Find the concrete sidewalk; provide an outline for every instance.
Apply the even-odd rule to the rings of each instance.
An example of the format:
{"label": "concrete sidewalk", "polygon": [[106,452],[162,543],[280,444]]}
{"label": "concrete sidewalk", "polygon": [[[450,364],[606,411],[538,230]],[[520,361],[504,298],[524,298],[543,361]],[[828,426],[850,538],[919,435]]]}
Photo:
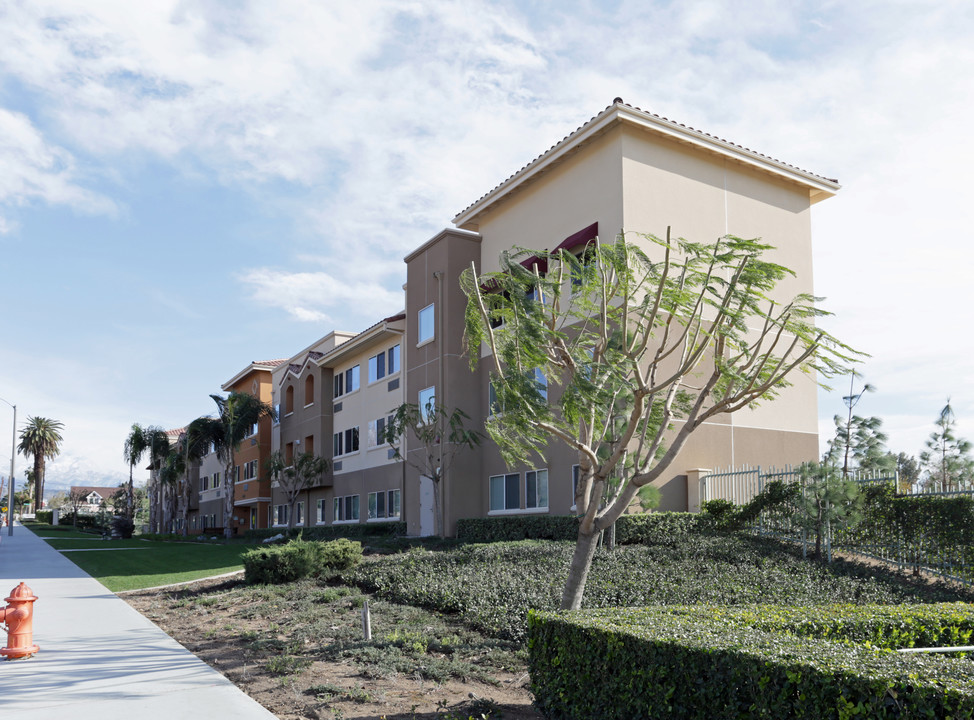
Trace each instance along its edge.
{"label": "concrete sidewalk", "polygon": [[[265,720],[276,717],[172,639],[167,634],[19,523],[10,537],[5,526],[0,541],[0,603],[23,580],[39,599],[34,604],[34,640],[41,652],[26,660],[0,661],[0,717],[4,720],[88,720],[178,720],[185,717],[230,718],[237,720]],[[6,646],[6,633],[0,633],[0,646]]]}

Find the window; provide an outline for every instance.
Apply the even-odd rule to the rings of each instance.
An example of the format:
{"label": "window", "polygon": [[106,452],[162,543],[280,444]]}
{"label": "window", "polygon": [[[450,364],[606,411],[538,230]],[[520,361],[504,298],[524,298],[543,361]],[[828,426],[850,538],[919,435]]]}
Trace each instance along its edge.
{"label": "window", "polygon": [[489,415],[493,416],[502,414],[504,410],[503,405],[497,395],[494,383],[490,381],[489,385],[488,396],[488,401]]}
{"label": "window", "polygon": [[214,472],[212,478],[212,483],[211,488],[215,489],[220,486],[220,480],[221,476],[220,472]]}
{"label": "window", "polygon": [[420,391],[418,395],[418,404],[421,417],[428,419],[432,416],[435,409],[435,386]]}
{"label": "window", "polygon": [[258,431],[258,423],[254,422],[251,426],[248,431],[246,437],[251,437],[257,435]]}
{"label": "window", "polygon": [[400,513],[400,489],[386,491],[374,492],[368,494],[368,519],[398,518]]}
{"label": "window", "polygon": [[320,524],[324,524],[326,522],[325,511],[326,507],[326,503],[324,499],[318,499],[316,505],[316,523]]}
{"label": "window", "polygon": [[527,471],[525,474],[525,507],[544,509],[548,508],[548,470],[539,470]]}
{"label": "window", "polygon": [[258,461],[254,460],[244,464],[243,481],[253,480],[257,478],[257,473]]}
{"label": "window", "polygon": [[356,365],[346,370],[342,373],[336,374],[334,382],[335,386],[335,398],[339,397],[344,394],[349,394],[359,389],[360,383],[360,366]]}
{"label": "window", "polygon": [[285,415],[292,413],[294,409],[294,390],[293,386],[289,385],[286,390],[285,395]]}
{"label": "window", "polygon": [[400,354],[400,345],[396,344],[387,351],[387,374],[391,375],[399,372],[401,367]]}
{"label": "window", "polygon": [[489,479],[490,511],[520,509],[520,477],[518,473],[492,476]]}
{"label": "window", "polygon": [[577,292],[580,288],[586,275],[597,266],[594,245],[590,244],[585,246],[585,248],[576,256],[581,264],[580,268],[572,267],[571,278],[572,291]]}
{"label": "window", "polygon": [[375,382],[385,377],[386,373],[386,352],[380,352],[380,353],[369,358],[369,383]]}
{"label": "window", "polygon": [[241,478],[241,466],[237,465],[238,466],[234,466],[234,471],[233,476],[234,478],[234,482],[240,482]]}
{"label": "window", "polygon": [[359,428],[355,427],[347,429],[343,432],[338,432],[333,435],[333,456],[335,457],[359,451]]}
{"label": "window", "polygon": [[304,443],[303,453],[314,455],[314,435],[305,437]]}
{"label": "window", "polygon": [[203,476],[200,480],[200,490],[205,491],[209,490],[209,480],[210,480],[209,476]]}
{"label": "window", "polygon": [[359,495],[349,495],[351,496],[338,497],[334,498],[334,522],[347,522],[359,520]]}
{"label": "window", "polygon": [[275,410],[273,424],[278,425],[282,416],[282,406],[279,402],[275,407]]}
{"label": "window", "polygon": [[304,394],[305,407],[314,404],[314,374],[310,374],[306,377],[305,384],[305,396]]}
{"label": "window", "polygon": [[368,430],[369,434],[368,442],[370,447],[375,447],[387,444],[385,434],[393,419],[393,415],[370,421]]}
{"label": "window", "polygon": [[294,451],[294,446],[293,442],[288,442],[290,443],[286,443],[284,456],[286,467],[290,467],[293,465]]}
{"label": "window", "polygon": [[419,311],[418,318],[419,323],[418,336],[418,343],[423,343],[429,340],[433,339],[435,332],[434,328],[435,312],[434,304],[431,304]]}
{"label": "window", "polygon": [[534,368],[534,378],[537,390],[544,401],[547,402],[548,398],[548,386],[547,379],[540,368]]}
{"label": "window", "polygon": [[274,511],[274,518],[273,525],[287,525],[288,521],[288,507],[285,503],[280,505],[276,505]]}
{"label": "window", "polygon": [[296,512],[295,523],[298,525],[304,525],[304,501],[299,501],[296,505]]}

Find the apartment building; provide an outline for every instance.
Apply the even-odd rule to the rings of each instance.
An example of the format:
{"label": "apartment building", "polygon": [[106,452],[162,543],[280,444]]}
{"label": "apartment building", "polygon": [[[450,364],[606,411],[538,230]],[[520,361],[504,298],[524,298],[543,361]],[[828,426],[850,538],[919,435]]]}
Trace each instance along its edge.
{"label": "apartment building", "polygon": [[[303,452],[329,458],[330,468],[317,484],[304,490],[295,506],[294,526],[392,521],[401,517],[402,469],[389,448],[380,440],[389,414],[403,401],[401,348],[405,317],[401,314],[387,318],[359,334],[333,331],[283,364],[273,374],[274,399],[280,415],[274,434],[274,446],[289,461]],[[271,524],[280,527],[289,525],[287,498],[281,488],[275,488]]]}
{"label": "apartment building", "polygon": [[199,534],[207,530],[214,530],[222,528],[224,524],[224,495],[222,476],[225,470],[223,463],[211,446],[211,451],[199,462],[193,464],[189,512],[187,518],[189,534]]}
{"label": "apartment building", "polygon": [[[246,530],[268,528],[271,502],[271,482],[266,463],[272,451],[272,418],[265,416],[255,423],[234,453],[234,489],[232,526],[235,534]],[[220,387],[223,391],[249,394],[268,404],[272,403],[273,393],[272,371],[286,362],[285,358],[252,362]]]}
{"label": "apartment building", "polygon": [[[777,248],[771,258],[795,271],[797,276],[782,281],[776,291],[781,298],[812,291],[811,206],[839,191],[838,183],[623,103],[620,99],[459,213],[453,220],[457,228],[442,231],[407,256],[405,368],[405,400],[416,404],[433,394],[441,407],[463,409],[481,429],[489,407],[489,374],[485,362],[472,375],[462,342],[465,298],[458,285],[459,273],[472,264],[481,272],[498,270],[500,253],[511,248],[582,250],[596,238],[613,239],[621,231],[656,256],[660,251],[630,231],[665,236],[668,225],[678,237],[708,242],[726,234],[762,238]],[[699,429],[672,465],[672,474],[658,482],[664,511],[694,509],[692,484],[693,470],[746,463],[785,464],[817,457],[817,408],[815,379],[800,377],[774,402],[713,420]],[[453,535],[458,518],[518,514],[568,514],[573,504],[573,478],[577,477],[577,456],[556,443],[530,466],[508,468],[491,441],[460,455],[442,484],[445,532]],[[406,467],[404,512],[410,534],[432,533],[431,487]]]}

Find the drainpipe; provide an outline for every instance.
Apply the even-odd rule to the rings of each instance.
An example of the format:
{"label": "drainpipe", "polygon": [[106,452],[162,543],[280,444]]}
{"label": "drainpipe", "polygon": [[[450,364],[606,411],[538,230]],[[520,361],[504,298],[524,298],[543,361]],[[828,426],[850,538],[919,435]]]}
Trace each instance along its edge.
{"label": "drainpipe", "polygon": [[[444,320],[445,310],[443,301],[444,293],[443,271],[434,271],[433,276],[437,279],[438,285],[437,291],[438,295],[437,304],[439,312],[436,312],[439,356],[437,388],[435,397],[436,405],[445,410],[448,406],[446,402],[446,389],[444,380],[445,372],[445,347]],[[441,476],[439,486],[441,521],[441,528],[442,537],[447,537],[447,501],[449,496],[447,492],[448,468],[444,467],[442,460],[443,452],[443,446],[446,441],[446,437],[440,437],[440,468]]]}

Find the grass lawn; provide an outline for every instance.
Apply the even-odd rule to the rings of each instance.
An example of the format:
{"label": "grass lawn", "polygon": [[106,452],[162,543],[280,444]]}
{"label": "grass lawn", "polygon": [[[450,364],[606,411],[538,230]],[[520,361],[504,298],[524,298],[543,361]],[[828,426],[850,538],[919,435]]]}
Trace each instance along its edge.
{"label": "grass lawn", "polygon": [[41,537],[58,537],[47,542],[59,550],[67,550],[65,556],[114,592],[137,589],[182,582],[242,570],[241,555],[253,546],[240,543],[225,544],[211,543],[144,541],[137,538],[130,540],[100,540],[98,536],[88,535],[74,531],[58,531],[57,527],[33,523],[26,526]]}

